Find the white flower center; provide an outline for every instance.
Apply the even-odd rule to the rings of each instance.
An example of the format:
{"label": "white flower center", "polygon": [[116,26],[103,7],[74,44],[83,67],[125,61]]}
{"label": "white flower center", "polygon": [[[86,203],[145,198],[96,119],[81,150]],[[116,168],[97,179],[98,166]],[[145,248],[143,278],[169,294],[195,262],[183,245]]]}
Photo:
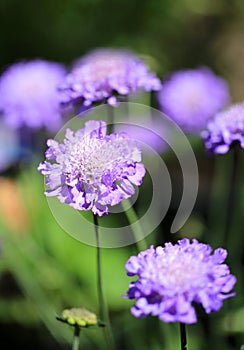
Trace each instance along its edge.
{"label": "white flower center", "polygon": [[193,283],[201,277],[203,273],[203,264],[200,266],[198,262],[194,261],[190,255],[188,257],[185,253],[184,255],[179,254],[170,261],[164,261],[160,269],[160,279],[165,283],[169,286],[176,288],[182,289],[185,285],[189,283]]}
{"label": "white flower center", "polygon": [[187,109],[196,110],[198,107],[199,109],[199,103],[201,100],[201,95],[197,89],[186,89],[185,93],[182,94],[183,103]]}
{"label": "white flower center", "polygon": [[111,75],[116,75],[120,74],[124,67],[123,62],[123,60],[119,58],[113,59],[115,58],[107,58],[109,59],[104,59],[97,61],[93,62],[89,65],[89,69],[91,74],[93,78],[98,80],[102,80]]}
{"label": "white flower center", "polygon": [[131,148],[131,144],[126,140],[120,138],[113,140],[108,141],[94,138],[87,138],[86,142],[83,146],[82,155],[79,159],[79,166],[78,166],[80,178],[86,183],[91,184],[101,183],[102,177],[106,170],[120,171],[119,167],[119,163],[127,161],[134,157],[133,153],[134,149]]}

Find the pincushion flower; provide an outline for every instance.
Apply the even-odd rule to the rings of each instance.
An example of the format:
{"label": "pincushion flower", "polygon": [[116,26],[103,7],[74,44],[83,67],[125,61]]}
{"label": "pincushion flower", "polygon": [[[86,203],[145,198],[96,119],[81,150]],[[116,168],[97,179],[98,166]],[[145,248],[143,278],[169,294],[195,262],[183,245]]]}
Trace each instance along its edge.
{"label": "pincushion flower", "polygon": [[163,322],[173,322],[178,321],[184,323],[195,323],[197,319],[193,303],[201,304],[207,313],[219,310],[221,307],[224,299],[234,296],[234,293],[230,293],[236,281],[235,276],[231,275],[229,268],[224,262],[227,256],[227,250],[220,248],[216,249],[211,255],[212,250],[210,246],[206,244],[200,243],[194,238],[191,242],[186,238],[181,240],[176,244],[166,243],[164,247],[151,247],[135,256],[130,257],[125,266],[128,275],[133,276],[138,275],[138,279],[130,283],[126,296],[131,299],[136,299],[136,303],[131,310],[132,314],[137,317],[142,317],[150,314],[154,316],[158,316]]}
{"label": "pincushion flower", "polygon": [[124,133],[106,135],[106,122],[94,120],[85,122],[84,127],[74,132],[67,128],[64,143],[60,144],[51,138],[47,142],[48,148],[46,152],[46,156],[47,160],[40,164],[38,169],[46,178],[46,185],[50,188],[46,192],[46,196],[57,196],[61,202],[66,203],[79,210],[92,210],[94,214],[101,216],[108,212],[108,205],[112,206],[117,204],[125,198],[128,198],[134,194],[134,189],[133,185],[140,185],[145,174],[145,169],[141,161],[141,153],[137,146],[137,142],[130,138]]}
{"label": "pincushion flower", "polygon": [[202,136],[205,143],[206,149],[213,153],[219,154],[223,154],[228,152],[233,142],[238,141],[241,147],[244,148],[244,103],[240,103],[231,106],[225,110],[218,113],[208,122],[206,129],[202,132]]}
{"label": "pincushion flower", "polygon": [[18,128],[24,125],[31,128],[39,128],[44,127],[51,131],[56,130],[61,126],[62,120],[62,116],[57,86],[64,77],[66,73],[63,65],[56,63],[38,59],[36,60],[16,63],[6,69],[0,78],[0,109],[6,122],[14,128]]}
{"label": "pincushion flower", "polygon": [[159,103],[162,111],[175,121],[184,131],[191,132],[198,132],[205,128],[208,119],[221,109],[228,103],[230,99],[228,86],[225,80],[217,76],[208,68],[198,68],[179,71],[172,74],[165,82],[158,96]]}
{"label": "pincushion flower", "polygon": [[61,100],[63,103],[78,102],[86,106],[98,101],[106,102],[112,105],[116,104],[118,95],[126,95],[141,88],[147,91],[156,90],[160,90],[161,83],[154,73],[151,73],[143,61],[130,52],[113,49],[97,49],[86,55],[76,64],[71,72],[67,76],[65,80],[60,86]]}

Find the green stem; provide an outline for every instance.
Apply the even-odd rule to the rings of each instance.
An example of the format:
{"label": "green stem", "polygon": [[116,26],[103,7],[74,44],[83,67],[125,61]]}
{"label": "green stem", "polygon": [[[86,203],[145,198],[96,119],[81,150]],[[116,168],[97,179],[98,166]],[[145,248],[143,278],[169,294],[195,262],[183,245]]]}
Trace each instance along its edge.
{"label": "green stem", "polygon": [[[242,239],[243,229],[243,211],[241,207],[242,199],[241,191],[241,187],[243,176],[241,164],[242,163],[240,158],[242,150],[240,150],[239,145],[235,145],[231,151],[232,160],[231,169],[231,174],[228,192],[227,210],[226,214],[224,243],[224,247],[228,249],[229,261],[230,265],[233,270],[237,272],[242,264],[243,247],[240,243]],[[231,310],[235,302],[233,299],[229,299],[225,305],[226,319],[227,335],[229,336],[231,334],[232,324],[232,319],[230,315]]]}
{"label": "green stem", "polygon": [[[240,157],[241,155],[239,145],[234,145],[232,149],[226,154],[215,157],[215,169],[212,187],[212,196],[210,201],[209,226],[210,227],[208,240],[214,248],[221,246],[228,249],[228,257],[230,264],[234,270],[238,271],[239,266],[241,266],[242,251],[243,247],[240,243],[242,236],[243,219],[241,204],[241,186],[243,175],[241,167],[242,163]],[[214,326],[211,318],[208,318],[207,341],[208,342],[207,347],[214,350],[216,341],[215,335],[213,331]],[[226,316],[226,325],[227,329],[231,329],[231,323],[232,321],[230,316],[231,306],[235,301],[231,299],[226,301],[224,308]],[[221,348],[222,344],[219,344],[219,348]]]}
{"label": "green stem", "polygon": [[237,148],[235,151],[233,162],[234,167],[233,172],[232,195],[230,195],[229,203],[230,211],[231,211],[229,221],[230,219],[226,240],[226,247],[228,248],[229,256],[229,260],[231,263],[233,269],[235,268],[240,271],[239,269],[242,264],[243,250],[243,245],[239,242],[242,242],[243,238],[243,234],[244,218],[243,214],[244,208],[243,202],[244,194],[243,178],[244,174],[244,159],[243,155],[242,150]]}
{"label": "green stem", "polygon": [[[148,249],[148,246],[146,240],[143,236],[143,230],[140,224],[140,220],[139,220],[137,215],[133,207],[129,203],[130,207],[127,210],[128,204],[130,201],[125,199],[121,202],[122,208],[123,208],[128,221],[129,221],[134,236],[135,242],[137,246],[138,251],[140,251]],[[127,202],[127,206],[126,204]]]}
{"label": "green stem", "polygon": [[181,350],[187,350],[187,344],[186,329],[186,325],[184,323],[180,323],[180,334],[181,346]]}
{"label": "green stem", "polygon": [[108,104],[107,105],[108,119],[107,124],[108,134],[112,133],[113,131],[114,115],[114,107]]}
{"label": "green stem", "polygon": [[79,339],[80,331],[80,327],[74,327],[74,335],[73,339],[72,350],[79,350]]}
{"label": "green stem", "polygon": [[236,226],[236,221],[238,209],[238,203],[240,175],[239,148],[234,146],[226,155],[215,156],[214,173],[212,184],[212,192],[210,200],[209,213],[209,235],[208,239],[210,244],[214,247],[221,246],[230,248],[229,243],[231,247],[233,241],[232,232]]}
{"label": "green stem", "polygon": [[108,310],[104,297],[102,282],[102,278],[101,257],[101,250],[100,245],[99,230],[98,219],[97,215],[93,214],[94,224],[95,233],[96,239],[96,245],[97,251],[96,249],[97,255],[96,253],[97,271],[97,290],[98,294],[99,310],[99,317],[101,321],[105,323],[104,332],[105,337],[107,344],[107,348],[113,350],[111,349],[115,349],[114,341],[110,322]]}
{"label": "green stem", "polygon": [[208,242],[215,248],[223,245],[226,238],[227,226],[228,206],[228,202],[229,185],[231,182],[231,171],[230,166],[232,159],[230,152],[225,155],[217,155],[214,159],[214,171],[211,186],[211,191],[209,203],[208,224],[209,230],[207,238]]}
{"label": "green stem", "polygon": [[232,227],[235,212],[237,204],[238,181],[239,167],[239,150],[236,144],[232,150],[232,164],[229,188],[229,195],[228,193],[227,207],[226,224],[225,231],[224,244],[227,248],[229,242],[230,234]]}
{"label": "green stem", "polygon": [[97,215],[93,214],[94,221],[94,225],[96,238],[96,252],[97,272],[97,289],[98,293],[99,309],[99,316],[102,321],[104,317],[104,304],[105,304],[104,300],[102,284],[101,262],[101,254],[100,243],[98,227],[98,220]]}

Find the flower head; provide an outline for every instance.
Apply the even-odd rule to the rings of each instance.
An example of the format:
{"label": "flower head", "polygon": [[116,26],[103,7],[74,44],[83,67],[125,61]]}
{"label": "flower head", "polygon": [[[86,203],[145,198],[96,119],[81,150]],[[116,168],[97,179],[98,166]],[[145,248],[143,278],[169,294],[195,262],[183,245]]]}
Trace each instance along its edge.
{"label": "flower head", "polygon": [[57,86],[65,75],[65,68],[60,64],[37,59],[27,62],[20,62],[7,68],[0,78],[0,110],[2,111],[5,121],[14,128],[18,128],[25,125],[31,128],[38,128],[45,127],[50,130],[57,130],[61,123],[61,113],[59,97]]}
{"label": "flower head", "polygon": [[166,243],[164,247],[159,246],[155,248],[152,246],[147,250],[141,252],[136,256],[132,256],[127,262],[125,267],[129,276],[138,275],[138,279],[130,284],[126,296],[131,299],[136,299],[136,303],[131,310],[132,314],[137,317],[142,317],[149,314],[157,316],[164,322],[173,322],[178,321],[184,323],[195,323],[197,320],[195,310],[192,303],[197,303],[201,304],[207,313],[218,310],[222,307],[223,300],[234,295],[234,293],[230,293],[237,279],[231,274],[227,265],[223,263],[227,256],[227,250],[220,248],[216,249],[211,255],[212,250],[209,245],[200,243],[195,239],[191,242],[186,238],[181,240],[176,244]]}
{"label": "flower head", "polygon": [[228,152],[231,146],[234,141],[238,141],[243,149],[244,147],[244,103],[240,103],[231,106],[225,110],[218,113],[208,123],[205,130],[201,133],[204,140],[207,150],[214,153],[218,153],[222,154]]}
{"label": "flower head", "polygon": [[221,78],[217,76],[208,68],[201,68],[199,69],[192,69],[184,70],[173,73],[169,79],[163,84],[163,88],[158,95],[159,103],[163,112],[173,119],[182,129],[188,132],[198,132],[204,128],[209,118],[226,105],[230,101],[229,92],[227,83]]}
{"label": "flower head", "polygon": [[91,105],[93,102],[102,101],[106,101],[110,104],[116,104],[117,100],[117,95],[126,95],[140,88],[147,90],[145,91],[160,90],[161,84],[156,75],[150,72],[148,68],[143,61],[136,57],[133,53],[121,50],[111,49],[99,49],[93,51],[82,58],[74,67],[64,82],[60,85],[61,99],[63,103],[80,102],[87,106]]}
{"label": "flower head", "polygon": [[93,313],[87,309],[83,307],[78,307],[80,308],[76,308],[66,309],[62,311],[62,315],[57,317],[57,319],[68,324],[72,326],[81,327],[88,327],[92,326],[99,325],[98,322],[96,314]]}
{"label": "flower head", "polygon": [[94,121],[86,121],[84,128],[78,130],[74,132],[69,129],[66,130],[64,143],[60,144],[56,141],[51,139],[47,141],[48,149],[46,152],[47,161],[40,164],[38,169],[46,178],[46,183],[49,189],[45,194],[49,196],[57,196],[61,202],[67,203],[76,209],[83,210],[92,210],[94,214],[102,215],[108,212],[108,205],[116,205],[125,198],[128,198],[134,194],[134,188],[132,184],[140,185],[145,174],[145,169],[141,161],[141,154],[135,141],[131,139],[124,133],[106,135],[106,123],[103,121]]}

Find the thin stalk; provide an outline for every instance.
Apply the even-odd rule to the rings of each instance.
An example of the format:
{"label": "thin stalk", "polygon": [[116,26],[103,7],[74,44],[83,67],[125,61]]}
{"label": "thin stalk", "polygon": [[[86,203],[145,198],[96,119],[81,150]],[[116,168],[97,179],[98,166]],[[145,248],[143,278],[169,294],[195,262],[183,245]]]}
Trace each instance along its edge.
{"label": "thin stalk", "polygon": [[[242,239],[243,227],[243,212],[241,208],[241,185],[243,173],[242,175],[241,171],[240,152],[239,145],[235,145],[231,151],[232,160],[231,169],[231,174],[229,186],[228,198],[227,203],[226,222],[224,241],[224,245],[228,250],[229,260],[232,267],[234,271],[238,271],[239,267],[242,263],[242,252],[243,246],[239,243]],[[226,302],[225,308],[227,333],[228,337],[231,333],[232,325],[232,321],[230,313],[233,307],[235,300],[231,299]]]}
{"label": "thin stalk", "polygon": [[93,214],[94,224],[95,233],[96,239],[96,251],[97,273],[97,290],[98,294],[99,310],[99,317],[101,321],[105,323],[104,332],[105,338],[107,343],[108,349],[115,349],[114,341],[110,322],[108,310],[105,300],[103,291],[102,278],[101,257],[100,239],[99,234],[99,230],[98,219],[97,215]]}
{"label": "thin stalk", "polygon": [[114,114],[114,107],[108,104],[107,105],[108,119],[107,123],[108,133],[109,134],[113,132]]}
{"label": "thin stalk", "polygon": [[186,325],[184,323],[180,323],[180,336],[181,346],[181,350],[187,350],[187,344],[186,329]]}
{"label": "thin stalk", "polygon": [[214,170],[212,179],[211,184],[211,190],[209,202],[208,223],[209,230],[206,237],[208,241],[214,248],[218,246],[224,246],[224,242],[226,238],[227,227],[228,206],[229,201],[228,198],[229,188],[232,178],[230,165],[232,162],[232,154],[229,153],[225,155],[219,155],[214,158]]}
{"label": "thin stalk", "polygon": [[239,243],[242,242],[243,234],[244,217],[243,216],[243,196],[244,192],[243,179],[244,174],[243,157],[242,150],[236,146],[236,149],[233,149],[234,154],[232,154],[233,158],[232,180],[230,186],[228,204],[228,217],[226,223],[226,230],[225,234],[226,236],[225,247],[228,248],[229,256],[233,270],[235,268],[238,270],[242,263],[243,245]]}
{"label": "thin stalk", "polygon": [[[143,232],[141,227],[136,213],[132,206],[127,210],[126,209],[125,204],[126,200],[122,200],[122,206],[125,211],[125,213],[130,224],[131,226],[133,223],[132,229],[136,243],[137,247],[139,251],[147,249],[148,247],[146,242],[145,239],[143,241],[142,232]],[[114,107],[108,104],[107,103],[108,115],[108,125],[109,132],[110,134],[113,130],[114,116]],[[125,101],[129,100],[127,99],[129,98],[125,97]],[[127,114],[129,113],[128,109],[128,105],[127,108]],[[126,103],[125,106],[126,108]]]}
{"label": "thin stalk", "polygon": [[239,154],[237,145],[236,144],[232,150],[232,158],[233,156],[232,163],[231,175],[230,177],[229,192],[227,202],[227,210],[226,223],[224,240],[224,244],[226,247],[228,242],[234,215],[236,208],[238,184],[238,176],[239,170],[238,163]]}
{"label": "thin stalk", "polygon": [[215,169],[212,182],[212,193],[210,201],[209,220],[210,235],[209,237],[210,243],[216,246],[222,245],[227,248],[230,238],[230,231],[232,231],[237,202],[238,192],[239,162],[239,152],[237,145],[225,155],[220,155],[215,158]]}
{"label": "thin stalk", "polygon": [[138,251],[140,251],[148,249],[148,246],[146,240],[143,236],[143,230],[140,224],[140,220],[139,220],[137,215],[133,207],[134,206],[130,206],[128,210],[127,207],[129,207],[125,204],[129,202],[130,201],[125,199],[121,202],[122,208],[123,208],[128,221],[130,223],[131,227],[134,237],[135,241]]}
{"label": "thin stalk", "polygon": [[79,350],[79,339],[80,331],[80,327],[74,327],[74,334],[72,346],[72,350]]}
{"label": "thin stalk", "polygon": [[100,242],[98,226],[98,220],[97,215],[93,214],[94,224],[95,233],[96,237],[96,253],[97,273],[97,289],[98,293],[99,311],[99,316],[102,321],[104,318],[105,310],[104,312],[105,307],[105,303],[103,293],[102,281],[101,262],[101,255]]}
{"label": "thin stalk", "polygon": [[[220,155],[215,158],[215,171],[213,180],[212,193],[210,212],[210,233],[209,238],[210,244],[212,244],[216,247],[222,246],[228,249],[229,260],[231,263],[232,268],[238,270],[238,268],[241,264],[242,248],[243,246],[239,243],[241,239],[242,235],[243,219],[241,205],[241,183],[243,175],[241,171],[241,159],[239,159],[241,155],[239,145],[236,144],[226,155]],[[212,331],[213,327],[212,321],[208,317],[207,324],[208,328],[207,332],[208,336],[208,345],[209,349],[214,349],[214,345],[216,341]],[[227,329],[231,329],[231,321],[230,314],[231,306],[234,300],[226,300],[225,307]]]}

